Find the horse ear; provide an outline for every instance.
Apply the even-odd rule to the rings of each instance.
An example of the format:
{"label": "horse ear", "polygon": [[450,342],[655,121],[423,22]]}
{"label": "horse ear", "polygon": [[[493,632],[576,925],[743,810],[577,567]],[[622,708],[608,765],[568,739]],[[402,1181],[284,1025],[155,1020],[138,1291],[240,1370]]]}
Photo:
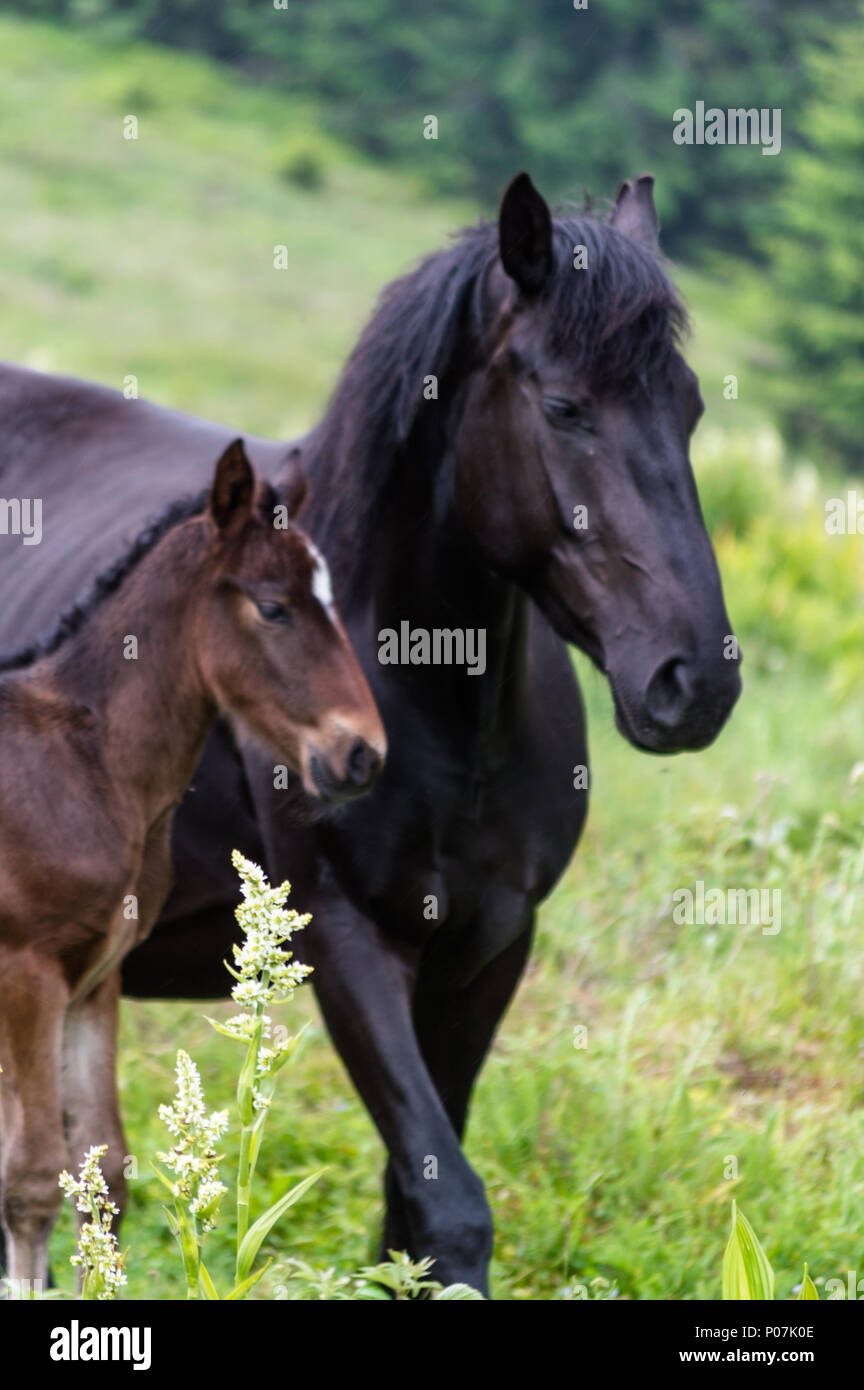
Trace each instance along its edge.
{"label": "horse ear", "polygon": [[621,184],[609,222],[620,232],[652,251],[658,250],[659,224],[653,197],[654,178],[652,174],[642,174],[634,180],[626,180]]}
{"label": "horse ear", "polygon": [[294,519],[299,514],[308,498],[309,490],[308,478],[303,467],[300,447],[292,447],[277,471],[275,485],[282,503],[287,509],[288,516]]}
{"label": "horse ear", "polygon": [[553,269],[552,234],[552,222],[548,206],[533,184],[527,173],[522,172],[513,179],[503,195],[499,212],[499,253],[504,270],[525,293],[532,295],[539,292]]}
{"label": "horse ear", "polygon": [[208,512],[216,527],[222,531],[246,521],[251,513],[255,484],[255,476],[245,451],[242,439],[237,438],[229,445],[217,462],[209,498]]}

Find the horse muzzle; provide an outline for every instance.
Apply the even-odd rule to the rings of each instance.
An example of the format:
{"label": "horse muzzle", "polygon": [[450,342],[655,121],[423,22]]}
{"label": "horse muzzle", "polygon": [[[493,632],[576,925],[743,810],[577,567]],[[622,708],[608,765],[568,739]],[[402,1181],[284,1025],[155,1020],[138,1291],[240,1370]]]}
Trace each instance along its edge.
{"label": "horse muzzle", "polygon": [[645,751],[664,753],[699,750],[711,744],[720,732],[741,692],[740,657],[703,664],[675,653],[656,665],[640,690],[623,674],[607,670],[613,695],[617,725],[621,733],[635,746]]}
{"label": "horse muzzle", "polygon": [[376,780],[384,764],[384,751],[374,746],[361,737],[355,737],[346,749],[334,757],[325,755],[320,749],[314,748],[310,751],[309,770],[316,789],[321,798],[330,802],[344,802],[366,793]]}

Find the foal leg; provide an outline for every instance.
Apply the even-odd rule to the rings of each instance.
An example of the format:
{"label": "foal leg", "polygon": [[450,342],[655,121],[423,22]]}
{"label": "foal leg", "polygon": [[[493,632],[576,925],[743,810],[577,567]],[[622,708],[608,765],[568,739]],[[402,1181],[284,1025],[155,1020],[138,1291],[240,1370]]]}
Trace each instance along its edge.
{"label": "foal leg", "polygon": [[[62,1098],[65,1130],[72,1164],[76,1172],[88,1148],[105,1144],[109,1147],[100,1164],[112,1199],[119,1209],[118,1225],[126,1204],[126,1184],[124,1174],[126,1143],[119,1112],[116,1078],[117,1027],[121,972],[117,968],[85,998],[73,1002],[67,1010],[63,1038]],[[79,1215],[79,1224],[88,1218]]]}
{"label": "foal leg", "polygon": [[57,1176],[69,1163],[63,1132],[60,1083],[63,1017],[69,994],[61,972],[52,962],[37,961],[27,950],[0,953],[0,1125],[0,1216],[6,1241],[8,1274],[11,1279],[47,1282],[47,1244],[62,1198]]}

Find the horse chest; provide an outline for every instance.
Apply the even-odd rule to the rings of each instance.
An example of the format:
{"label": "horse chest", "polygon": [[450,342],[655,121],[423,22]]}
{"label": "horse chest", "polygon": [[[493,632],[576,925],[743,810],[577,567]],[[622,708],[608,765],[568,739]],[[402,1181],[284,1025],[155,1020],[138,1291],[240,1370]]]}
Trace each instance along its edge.
{"label": "horse chest", "polygon": [[587,792],[573,782],[572,764],[587,761],[581,703],[568,653],[543,631],[535,633],[520,661],[520,672],[504,683],[504,690],[517,690],[508,703],[501,699],[497,717],[477,724],[471,744],[438,743],[438,766],[444,770],[431,806],[428,843],[434,847],[435,870],[447,885],[451,919],[459,921],[501,914],[521,921],[526,909],[533,910],[551,890],[576,848],[587,809]]}
{"label": "horse chest", "polygon": [[581,816],[569,817],[556,813],[552,806],[531,816],[524,815],[526,802],[517,788],[510,786],[503,796],[478,794],[471,807],[453,817],[443,829],[441,840],[441,860],[456,897],[475,901],[475,912],[501,910],[501,898],[518,897],[532,908],[542,900],[565,867],[576,845],[581,824]]}
{"label": "horse chest", "polygon": [[[382,815],[378,823],[383,837],[365,845],[366,859],[388,868],[378,886],[373,915],[394,934],[427,945],[442,935],[464,955],[466,967],[495,955],[522,934],[535,909],[563,871],[577,843],[585,811],[584,794],[580,799],[535,796],[506,768],[477,780],[461,776],[446,796],[440,793],[402,823]],[[536,808],[530,816],[525,813],[526,804]]]}

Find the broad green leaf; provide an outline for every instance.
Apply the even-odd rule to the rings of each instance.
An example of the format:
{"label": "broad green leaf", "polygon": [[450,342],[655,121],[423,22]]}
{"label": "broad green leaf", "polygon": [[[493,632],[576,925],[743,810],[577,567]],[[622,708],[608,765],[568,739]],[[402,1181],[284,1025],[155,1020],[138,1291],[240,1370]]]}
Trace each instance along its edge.
{"label": "broad green leaf", "polygon": [[205,1297],[209,1301],[221,1301],[217,1291],[210,1275],[202,1261],[199,1266],[201,1281]]}
{"label": "broad green leaf", "polygon": [[175,1199],[174,1182],[170,1179],[153,1163],[152,1170],[154,1174],[167,1190],[173,1200]]}
{"label": "broad green leaf", "polygon": [[248,1046],[246,1055],[238,1078],[237,1091],[237,1103],[241,1121],[244,1127],[251,1125],[255,1117],[253,1096],[259,1041],[260,1043],[261,1026],[260,1022]]}
{"label": "broad green leaf", "polygon": [[[269,1106],[265,1105],[255,1111],[255,1117],[250,1130],[249,1163],[250,1173],[255,1170],[263,1136],[263,1130],[269,1114]],[[263,1084],[259,1084],[258,1088],[265,1100],[271,1098],[275,1090],[275,1082],[267,1085],[269,1078],[265,1078]]]}
{"label": "broad green leaf", "polygon": [[809,1275],[806,1261],[803,1267],[803,1275],[801,1287],[799,1295],[799,1301],[819,1301],[819,1296],[816,1287]]}
{"label": "broad green leaf", "polygon": [[220,1206],[225,1196],[225,1192],[219,1192],[206,1202],[199,1205],[196,1214],[196,1219],[201,1223],[202,1229],[202,1234],[207,1223],[214,1221]]}
{"label": "broad green leaf", "polygon": [[320,1177],[327,1168],[322,1168],[297,1184],[257,1220],[248,1230],[242,1242],[238,1253],[237,1268],[241,1281],[247,1277],[262,1243],[272,1228],[281,1217]]}
{"label": "broad green leaf", "polygon": [[163,1205],[162,1209],[164,1213],[172,1235],[179,1240],[180,1232],[180,1228],[175,1216],[171,1209]]}
{"label": "broad green leaf", "polygon": [[236,1033],[230,1030],[209,1016],[204,1015],[205,1020],[220,1034],[233,1040],[247,1044],[249,1040],[243,1037],[239,1037]]}
{"label": "broad green leaf", "polygon": [[249,1290],[259,1281],[272,1262],[269,1258],[261,1268],[237,1285],[227,1297],[227,1301],[234,1301],[242,1299]]}
{"label": "broad green leaf", "polygon": [[774,1300],[774,1275],[769,1261],[751,1225],[737,1208],[737,1204],[733,1199],[732,1208],[732,1227],[724,1254],[722,1274],[722,1300]]}
{"label": "broad green leaf", "polygon": [[404,1276],[400,1271],[386,1264],[376,1267],[369,1267],[363,1270],[362,1274],[368,1278],[374,1278],[377,1283],[395,1292],[402,1290],[405,1284]]}
{"label": "broad green leaf", "polygon": [[197,1287],[199,1275],[200,1261],[200,1252],[195,1234],[184,1208],[177,1203],[174,1208],[179,1228],[177,1235],[185,1267],[187,1283],[190,1287]]}
{"label": "broad green leaf", "polygon": [[270,1075],[275,1076],[278,1072],[295,1053],[302,1040],[303,1040],[310,1025],[308,1021],[288,1042],[285,1048],[271,1067]]}

